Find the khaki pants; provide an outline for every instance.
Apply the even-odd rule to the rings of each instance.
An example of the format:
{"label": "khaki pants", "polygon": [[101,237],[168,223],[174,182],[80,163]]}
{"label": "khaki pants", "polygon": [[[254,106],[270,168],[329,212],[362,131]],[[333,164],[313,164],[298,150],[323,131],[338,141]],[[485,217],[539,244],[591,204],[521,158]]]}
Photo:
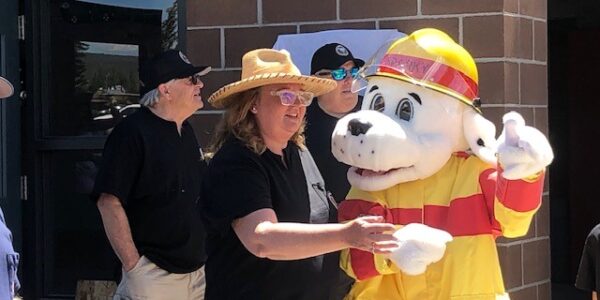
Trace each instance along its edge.
{"label": "khaki pants", "polygon": [[128,272],[123,271],[121,281],[112,300],[148,300],[177,299],[204,300],[205,283],[204,267],[191,273],[183,274],[178,274],[170,273],[160,268],[149,260],[143,255],[133,269]]}

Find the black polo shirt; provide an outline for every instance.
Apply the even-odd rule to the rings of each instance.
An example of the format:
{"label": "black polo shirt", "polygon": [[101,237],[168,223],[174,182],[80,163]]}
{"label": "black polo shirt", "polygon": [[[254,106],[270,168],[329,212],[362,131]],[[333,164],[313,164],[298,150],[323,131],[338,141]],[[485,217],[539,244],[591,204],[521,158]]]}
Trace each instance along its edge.
{"label": "black polo shirt", "polygon": [[[326,186],[338,203],[344,200],[350,188],[350,185],[347,179],[347,173],[349,166],[337,160],[333,155],[331,149],[331,140],[333,131],[339,119],[324,112],[318,104],[318,100],[316,97],[307,109],[306,116],[306,129],[305,134],[307,147],[310,151],[323,177]],[[357,104],[350,112],[354,112],[360,109],[362,100],[360,98]]]}
{"label": "black polo shirt", "polygon": [[164,270],[173,273],[188,273],[199,269],[205,260],[204,247],[204,231],[197,207],[199,202],[201,175],[204,163],[201,159],[201,152],[192,128],[187,122],[182,123],[181,136],[177,130],[176,123],[162,119],[145,107],[118,123],[108,138],[103,153],[103,162],[97,176],[93,194],[95,200],[102,193],[111,194],[119,198],[126,212],[134,242],[139,252]]}
{"label": "black polo shirt", "polygon": [[247,299],[326,299],[326,287],[322,283],[322,264],[320,258],[310,258],[298,260],[278,261],[256,257],[245,248],[237,236],[231,225],[233,221],[260,209],[269,208],[274,210],[279,222],[293,222],[310,223],[310,203],[308,197],[307,185],[297,147],[291,142],[283,151],[283,157],[266,150],[262,155],[256,154],[235,138],[229,138],[209,163],[207,174],[203,179],[203,213],[207,231],[206,300]]}
{"label": "black polo shirt", "polygon": [[[318,104],[318,98],[315,98],[312,103],[307,109],[306,116],[306,143],[324,180],[326,188],[332,193],[334,198],[338,203],[344,200],[350,188],[350,185],[347,179],[347,174],[349,166],[337,160],[333,155],[331,148],[331,140],[334,129],[339,119],[326,113]],[[341,300],[348,292],[354,280],[344,273],[339,266],[340,251],[326,254],[324,260],[324,280],[322,284],[329,287],[329,299],[334,300]],[[330,206],[330,222],[337,222],[337,210]],[[357,104],[350,112],[354,112],[360,109],[362,102],[362,97],[359,97]]]}
{"label": "black polo shirt", "polygon": [[578,288],[583,290],[600,292],[600,224],[598,224],[589,234],[586,240],[583,252],[581,258],[576,280],[575,285]]}

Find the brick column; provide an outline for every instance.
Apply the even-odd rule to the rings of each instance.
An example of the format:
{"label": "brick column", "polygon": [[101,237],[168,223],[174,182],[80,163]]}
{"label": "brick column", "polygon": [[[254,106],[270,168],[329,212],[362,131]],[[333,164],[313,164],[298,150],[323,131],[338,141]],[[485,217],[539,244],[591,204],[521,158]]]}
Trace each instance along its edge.
{"label": "brick column", "polygon": [[[474,13],[459,17],[461,40],[463,45],[476,59],[478,65],[482,100],[484,104],[484,114],[496,124],[498,131],[502,129],[501,118],[504,113],[513,110],[520,112],[528,122],[548,135],[548,102],[546,42],[547,37],[546,0],[522,0],[520,1],[504,1],[501,13],[495,13],[499,1],[452,1],[452,7],[459,7],[458,3],[478,2],[482,12],[486,8],[482,5],[488,4],[488,13]],[[550,299],[550,251],[549,228],[549,200],[548,185],[546,184],[542,206],[526,236],[519,239],[498,239],[498,248],[506,286],[513,300],[526,299]],[[440,9],[442,4],[451,1],[434,0],[423,0],[423,7],[426,12],[427,2],[436,3],[435,8]]]}
{"label": "brick column", "polygon": [[[205,98],[221,86],[239,79],[241,56],[248,50],[263,47],[271,47],[279,34],[311,32],[332,29],[384,29],[395,28],[406,33],[425,27],[434,27],[445,31],[468,50],[475,58],[479,68],[480,88],[485,116],[496,124],[499,132],[502,128],[500,119],[505,112],[515,110],[521,113],[528,122],[544,132],[548,132],[547,106],[548,102],[546,45],[547,29],[546,15],[547,5],[545,0],[347,0],[211,0],[199,1],[187,0],[187,53],[194,63],[211,65],[215,71],[206,77],[203,94]],[[548,189],[546,185],[542,206],[527,236],[519,239],[498,239],[498,247],[506,286],[513,300],[550,299],[550,259]],[[197,117],[195,121],[197,129],[209,134],[219,114]]]}

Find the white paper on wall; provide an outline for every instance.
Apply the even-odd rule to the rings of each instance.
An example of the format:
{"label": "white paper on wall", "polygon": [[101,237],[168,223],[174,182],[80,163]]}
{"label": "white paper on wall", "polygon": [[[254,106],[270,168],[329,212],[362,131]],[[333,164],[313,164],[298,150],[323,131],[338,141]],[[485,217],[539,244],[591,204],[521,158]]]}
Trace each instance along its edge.
{"label": "white paper on wall", "polygon": [[359,58],[367,61],[386,41],[405,36],[405,34],[392,29],[368,30],[333,30],[311,33],[291,34],[279,35],[273,47],[278,50],[284,49],[290,52],[292,59],[303,74],[309,75],[310,71],[310,64],[313,53],[322,46],[329,43],[339,43],[345,45],[351,51],[355,58]]}

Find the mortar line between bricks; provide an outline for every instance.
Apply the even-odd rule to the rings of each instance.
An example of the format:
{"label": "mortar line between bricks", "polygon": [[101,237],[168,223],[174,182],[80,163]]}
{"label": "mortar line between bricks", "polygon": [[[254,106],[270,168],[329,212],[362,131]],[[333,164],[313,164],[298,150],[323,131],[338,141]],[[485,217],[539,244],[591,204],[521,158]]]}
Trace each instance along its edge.
{"label": "mortar line between bricks", "polygon": [[482,108],[535,108],[546,108],[549,106],[545,105],[525,104],[509,103],[505,103],[507,104],[482,104]]}
{"label": "mortar line between bricks", "polygon": [[544,236],[542,237],[533,237],[528,239],[524,239],[512,242],[505,243],[501,243],[497,244],[497,246],[504,247],[509,247],[517,245],[531,242],[535,242],[545,240],[549,240],[549,236]]}
{"label": "mortar line between bricks", "polygon": [[[187,26],[187,30],[215,29],[220,28],[241,28],[256,27],[260,25],[259,27],[280,26],[305,25],[334,24],[345,23],[364,22],[387,21],[410,20],[444,19],[450,18],[467,17],[494,16],[503,16],[507,14],[503,12],[488,12],[484,13],[474,13],[456,14],[434,15],[414,15],[394,17],[365,18],[325,20],[305,21],[290,22],[270,23],[239,24],[219,25],[189,26]],[[520,17],[533,20],[545,22],[547,21],[544,19],[536,18],[524,16],[520,16]],[[514,14],[510,16],[519,16]]]}
{"label": "mortar line between bricks", "polygon": [[509,293],[516,292],[522,290],[532,287],[534,287],[548,283],[552,282],[551,281],[550,279],[546,279],[546,280],[539,281],[523,285],[519,287],[513,288],[506,291]]}
{"label": "mortar line between bricks", "polygon": [[528,59],[515,58],[507,57],[485,57],[481,58],[474,58],[475,62],[479,63],[500,62],[522,63],[524,64],[543,65],[543,66],[547,65],[547,62],[543,61],[539,61]]}

